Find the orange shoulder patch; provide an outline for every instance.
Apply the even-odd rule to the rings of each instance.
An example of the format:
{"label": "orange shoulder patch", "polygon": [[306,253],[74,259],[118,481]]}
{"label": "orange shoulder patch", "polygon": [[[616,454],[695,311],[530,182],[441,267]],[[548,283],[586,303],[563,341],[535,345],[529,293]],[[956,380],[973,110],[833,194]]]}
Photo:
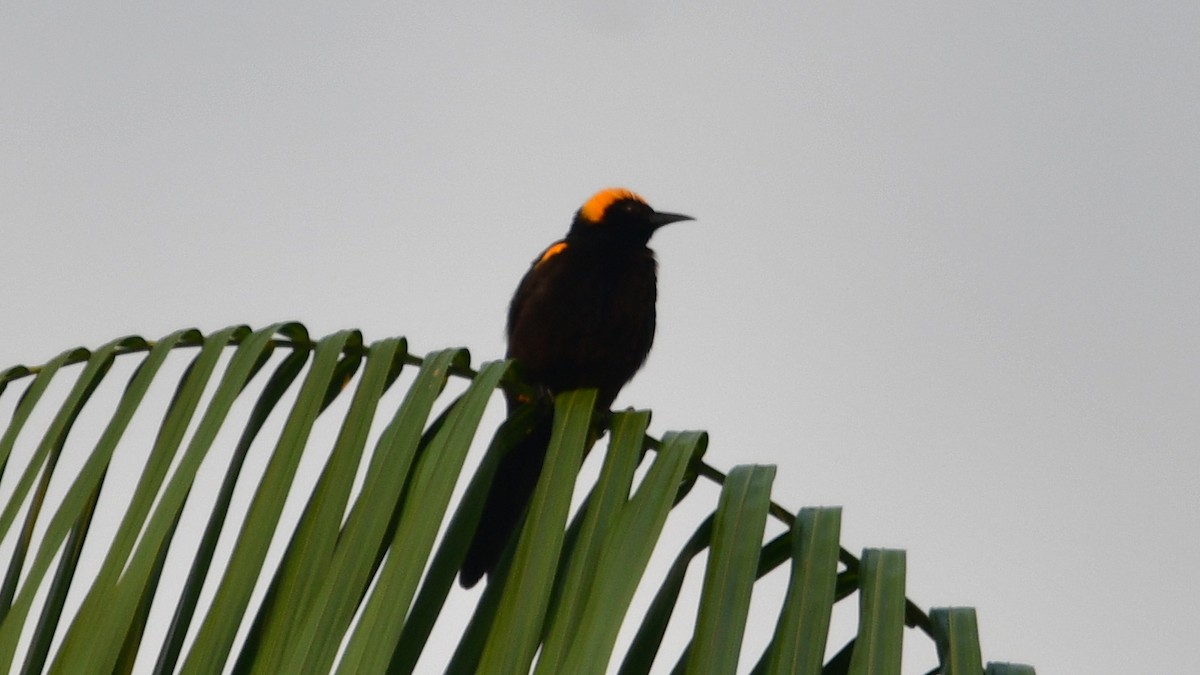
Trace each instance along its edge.
{"label": "orange shoulder patch", "polygon": [[534,267],[538,267],[554,256],[557,255],[567,248],[567,243],[563,240],[552,245],[544,251],[534,263]]}
{"label": "orange shoulder patch", "polygon": [[624,199],[632,199],[644,203],[646,202],[638,195],[627,189],[621,188],[608,188],[593,195],[583,206],[580,210],[580,214],[585,220],[595,223],[602,219],[605,211],[612,203]]}

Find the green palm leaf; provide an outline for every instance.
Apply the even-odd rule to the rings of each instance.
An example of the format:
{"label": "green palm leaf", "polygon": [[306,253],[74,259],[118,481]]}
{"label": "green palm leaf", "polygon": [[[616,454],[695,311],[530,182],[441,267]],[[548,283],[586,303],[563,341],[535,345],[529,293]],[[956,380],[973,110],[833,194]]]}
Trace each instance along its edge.
{"label": "green palm leaf", "polygon": [[[535,406],[522,406],[495,431],[480,426],[499,386],[536,399],[505,362],[472,369],[465,349],[450,349],[417,358],[400,337],[365,344],[356,330],[313,340],[299,323],[281,323],[259,330],[236,326],[209,334],[183,329],[154,342],[130,336],[93,350],[69,349],[40,367],[15,366],[0,374],[0,529],[9,562],[0,590],[0,667],[11,672],[108,673],[152,669],[155,673],[414,672],[428,657],[430,637],[446,623],[459,642],[442,667],[452,673],[643,673],[673,663],[677,672],[735,673],[748,624],[757,579],[788,560],[792,571],[769,644],[754,673],[899,673],[904,624],[920,627],[937,646],[942,673],[983,672],[973,609],[936,610],[931,619],[904,597],[904,552],[868,550],[861,562],[838,546],[840,509],[805,509],[796,519],[770,500],[774,467],[736,467],[726,476],[701,461],[708,439],[697,431],[647,437],[649,412],[593,413],[594,391],[559,395],[546,464],[520,535],[477,600],[472,616],[439,622],[472,534],[498,461],[529,429]],[[700,479],[722,482],[720,502],[699,507],[711,512],[666,568],[652,562],[673,510]],[[831,607],[859,593],[859,635],[824,664]],[[699,603],[689,647],[665,642],[678,603]],[[581,460],[604,426],[610,431],[596,483],[577,486]],[[706,564],[699,598],[683,598],[684,581],[702,554]],[[492,439],[472,474],[463,471],[476,438]],[[784,521],[789,532],[764,543],[768,514]],[[75,425],[85,412],[104,423],[93,439]],[[648,609],[632,612],[646,579],[656,579]],[[990,662],[987,673],[1032,673],[1027,666]],[[154,438],[140,455],[132,447],[149,425]],[[117,371],[131,373],[117,392],[105,379]],[[633,633],[627,648],[617,639],[623,629]],[[288,516],[288,503],[303,504],[298,516]],[[575,493],[587,494],[572,518]],[[306,459],[320,471],[301,471]],[[167,402],[152,394],[173,391]]]}

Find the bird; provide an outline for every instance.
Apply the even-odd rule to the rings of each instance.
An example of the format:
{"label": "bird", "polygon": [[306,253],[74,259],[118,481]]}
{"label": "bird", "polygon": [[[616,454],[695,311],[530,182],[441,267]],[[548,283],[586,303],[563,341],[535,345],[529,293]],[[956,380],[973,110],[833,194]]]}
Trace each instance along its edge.
{"label": "bird", "polygon": [[[535,258],[518,285],[509,306],[507,321],[507,357],[516,361],[527,383],[551,395],[575,389],[596,388],[596,410],[608,411],[620,391],[647,360],[656,331],[657,261],[648,244],[655,231],[668,224],[695,219],[686,215],[656,211],[639,195],[625,188],[607,188],[592,195],[575,214],[565,237],[549,245]],[[543,414],[530,433],[500,460],[472,540],[460,570],[460,583],[467,589],[494,571],[530,500],[542,468],[550,436],[551,416]],[[526,401],[516,394],[506,394],[509,414]]]}

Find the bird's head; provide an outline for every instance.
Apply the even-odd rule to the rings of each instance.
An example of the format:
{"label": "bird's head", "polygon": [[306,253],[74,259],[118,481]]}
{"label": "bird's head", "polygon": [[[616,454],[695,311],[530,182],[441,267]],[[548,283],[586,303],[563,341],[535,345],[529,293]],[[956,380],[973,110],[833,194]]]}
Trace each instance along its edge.
{"label": "bird's head", "polygon": [[625,242],[644,246],[657,229],[670,223],[694,219],[690,216],[654,211],[642,197],[626,189],[620,188],[608,188],[593,195],[578,211],[570,229],[569,236],[575,236]]}

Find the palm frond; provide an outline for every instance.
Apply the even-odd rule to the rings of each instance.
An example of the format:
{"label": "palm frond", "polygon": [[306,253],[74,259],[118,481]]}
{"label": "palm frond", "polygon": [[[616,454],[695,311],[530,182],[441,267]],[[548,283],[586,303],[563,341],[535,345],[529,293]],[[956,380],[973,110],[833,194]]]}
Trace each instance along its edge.
{"label": "palm frond", "polygon": [[[401,337],[366,344],[356,330],[313,340],[301,324],[281,323],[257,330],[237,325],[206,335],[188,328],[154,341],[128,336],[95,349],[69,349],[43,365],[0,371],[0,541],[9,562],[0,590],[0,670],[29,672],[277,673],[282,672],[405,673],[421,668],[432,636],[455,589],[454,583],[500,457],[527,433],[532,406],[522,407],[493,431],[481,426],[497,388],[535,394],[504,361],[472,368],[466,349],[447,349],[418,358]],[[810,508],[794,516],[770,499],[774,466],[736,466],[727,476],[702,461],[708,438],[701,432],[666,433],[660,441],[646,435],[650,414],[641,410],[594,416],[592,391],[559,395],[546,463],[522,530],[466,619],[450,621],[458,645],[440,666],[450,673],[560,673],[737,672],[749,624],[774,625],[752,673],[899,673],[906,624],[935,642],[938,658],[934,673],[983,673],[976,618],[969,608],[938,609],[928,616],[904,596],[904,552],[868,548],[860,559],[839,547],[840,508]],[[700,479],[721,483],[720,498],[669,564],[654,565],[663,535],[680,525],[672,512]],[[760,578],[789,561],[788,586],[773,617],[753,617],[751,600]],[[857,636],[826,660],[833,604],[858,595]],[[590,487],[577,485],[584,455],[595,441],[597,424],[610,429],[598,477]],[[689,645],[665,639],[684,599],[698,607]],[[705,575],[697,598],[684,598],[685,581],[702,555]],[[472,475],[464,475],[469,452],[479,437],[491,438]],[[1027,666],[991,662],[986,673],[1033,673]],[[644,611],[633,610],[645,579],[657,580]],[[765,524],[774,515],[788,531],[764,542]],[[108,382],[113,372],[129,373],[123,385]],[[586,494],[572,517],[574,494]]]}

